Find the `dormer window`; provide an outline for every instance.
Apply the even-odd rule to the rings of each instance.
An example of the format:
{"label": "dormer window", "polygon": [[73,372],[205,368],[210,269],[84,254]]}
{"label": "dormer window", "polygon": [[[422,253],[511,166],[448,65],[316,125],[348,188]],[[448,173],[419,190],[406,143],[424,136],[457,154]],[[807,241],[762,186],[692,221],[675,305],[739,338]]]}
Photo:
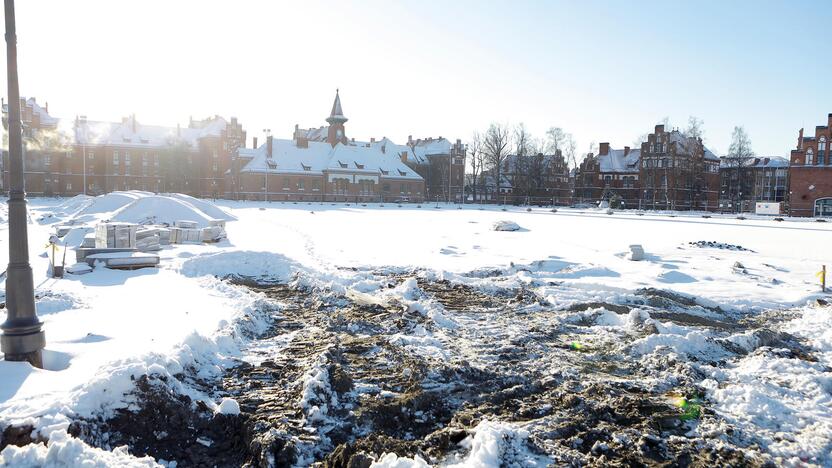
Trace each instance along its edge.
{"label": "dormer window", "polygon": [[140,138],[140,142],[144,144],[145,144],[149,143],[149,139],[147,138]]}
{"label": "dormer window", "polygon": [[269,159],[266,162],[269,169],[276,169],[277,167],[277,165],[275,161]]}
{"label": "dormer window", "polygon": [[407,172],[405,171],[401,171],[403,170],[398,169],[398,172],[400,176],[406,176],[407,174]]}
{"label": "dormer window", "polygon": [[364,165],[358,163],[354,161],[354,164],[357,169],[364,169]]}
{"label": "dormer window", "polygon": [[348,164],[346,163],[344,163],[339,160],[338,163],[340,167],[340,168],[344,168],[344,169],[348,168]]}
{"label": "dormer window", "polygon": [[123,141],[124,142],[129,143],[131,142],[131,138],[127,137],[122,137]]}
{"label": "dormer window", "polygon": [[380,168],[380,171],[382,175],[389,175],[389,171],[385,170]]}
{"label": "dormer window", "polygon": [[311,166],[308,166],[302,163],[301,162],[302,169],[305,171],[311,171]]}

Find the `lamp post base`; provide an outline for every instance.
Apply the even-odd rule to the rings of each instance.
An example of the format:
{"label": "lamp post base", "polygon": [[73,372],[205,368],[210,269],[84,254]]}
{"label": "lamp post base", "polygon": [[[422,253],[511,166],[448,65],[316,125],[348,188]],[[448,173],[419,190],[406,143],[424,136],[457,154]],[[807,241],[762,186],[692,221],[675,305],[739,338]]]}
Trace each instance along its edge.
{"label": "lamp post base", "polygon": [[42,350],[45,346],[45,332],[41,330],[33,333],[18,335],[5,333],[0,336],[0,348],[4,354],[5,361],[26,361],[38,368],[43,368]]}

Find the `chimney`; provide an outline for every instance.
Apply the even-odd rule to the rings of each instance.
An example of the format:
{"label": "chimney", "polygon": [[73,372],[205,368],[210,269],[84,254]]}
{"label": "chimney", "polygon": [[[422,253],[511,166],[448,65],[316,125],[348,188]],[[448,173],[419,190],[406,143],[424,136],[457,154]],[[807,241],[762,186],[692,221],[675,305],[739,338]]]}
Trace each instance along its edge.
{"label": "chimney", "polygon": [[136,121],[135,114],[133,114],[131,115],[132,125],[132,132],[135,133],[136,131]]}
{"label": "chimney", "polygon": [[371,143],[375,143],[375,138],[373,137],[371,137],[370,141]]}
{"label": "chimney", "polygon": [[832,127],[832,113],[829,113],[828,116],[828,127]]}
{"label": "chimney", "polygon": [[[177,137],[181,137],[181,127],[179,123],[177,123]],[[135,131],[135,119],[134,121],[134,133]]]}
{"label": "chimney", "polygon": [[267,158],[271,159],[273,156],[273,139],[272,135],[268,135],[267,138]]}
{"label": "chimney", "polygon": [[[45,104],[45,111],[48,115],[49,110],[48,109],[48,100]],[[830,114],[830,120],[832,123],[832,114]]]}
{"label": "chimney", "polygon": [[609,154],[609,143],[607,142],[603,142],[599,144],[599,155],[605,155]]}
{"label": "chimney", "polygon": [[655,130],[654,133],[658,134],[664,132],[664,126],[663,124],[659,124],[655,126]]}
{"label": "chimney", "polygon": [[253,148],[256,149],[257,149],[258,140],[256,136],[254,136],[253,139]]}
{"label": "chimney", "polygon": [[629,146],[625,146],[624,149],[624,154],[625,158],[629,153],[630,151],[630,147]]}
{"label": "chimney", "polygon": [[406,151],[402,151],[400,155],[400,158],[403,163],[406,163],[407,161],[407,153]]}
{"label": "chimney", "polygon": [[796,147],[800,150],[803,149],[803,140],[804,130],[802,127],[799,131],[798,146]]}
{"label": "chimney", "polygon": [[408,143],[408,145],[412,145],[413,144],[412,135],[408,135],[407,145]]}
{"label": "chimney", "polygon": [[381,152],[384,154],[386,154],[386,144],[381,146]]}

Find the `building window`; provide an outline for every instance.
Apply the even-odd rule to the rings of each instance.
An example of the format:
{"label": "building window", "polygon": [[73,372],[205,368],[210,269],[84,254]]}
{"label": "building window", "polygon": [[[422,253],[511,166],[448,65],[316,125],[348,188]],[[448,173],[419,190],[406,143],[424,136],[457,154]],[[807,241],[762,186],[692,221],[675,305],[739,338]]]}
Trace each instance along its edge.
{"label": "building window", "polygon": [[304,189],[304,180],[300,179],[301,180],[298,180],[297,186],[299,191],[303,191]]}
{"label": "building window", "polygon": [[119,165],[119,155],[118,151],[114,151],[112,159],[114,167]]}
{"label": "building window", "polygon": [[66,189],[67,191],[71,191],[72,189],[72,185],[71,183],[67,183],[66,185]]}
{"label": "building window", "polygon": [[216,159],[218,158],[218,153],[215,149],[212,154],[213,158]]}
{"label": "building window", "polygon": [[131,160],[129,152],[125,152],[124,157],[124,162],[125,166],[130,166],[131,164]]}
{"label": "building window", "polygon": [[146,167],[148,164],[148,157],[147,153],[144,153],[142,157],[142,165]]}
{"label": "building window", "polygon": [[94,152],[91,151],[87,153],[88,160],[93,160],[94,158]]}
{"label": "building window", "polygon": [[820,139],[818,147],[818,165],[824,165],[826,160],[826,149],[827,143],[826,139],[823,135]]}
{"label": "building window", "polygon": [[401,194],[405,194],[406,193],[406,189],[407,187],[405,183],[402,183],[400,186],[400,192]]}
{"label": "building window", "polygon": [[47,154],[47,155],[44,156],[44,165],[46,166],[50,166],[51,164],[51,156]]}
{"label": "building window", "polygon": [[290,179],[288,178],[284,178],[283,181],[283,187],[286,191],[287,190],[290,188]]}
{"label": "building window", "polygon": [[814,165],[814,155],[812,149],[813,148],[809,148],[806,153],[806,159],[805,164],[808,165]]}

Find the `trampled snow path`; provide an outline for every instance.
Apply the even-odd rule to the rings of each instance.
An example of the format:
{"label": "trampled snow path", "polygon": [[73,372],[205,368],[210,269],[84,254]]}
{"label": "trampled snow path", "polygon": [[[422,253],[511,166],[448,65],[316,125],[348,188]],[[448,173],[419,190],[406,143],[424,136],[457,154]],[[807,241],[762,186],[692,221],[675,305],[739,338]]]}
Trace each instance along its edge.
{"label": "trampled snow path", "polygon": [[[813,274],[821,263],[831,263],[818,248],[831,229],[816,223],[652,215],[496,210],[227,203],[227,209],[240,219],[229,223],[229,243],[215,246],[181,246],[163,251],[163,266],[157,273],[97,271],[80,280],[44,281],[45,261],[34,244],[32,257],[39,284],[53,363],[64,371],[35,371],[0,361],[0,372],[12,385],[0,386],[0,425],[32,423],[44,438],[80,417],[141,411],[142,394],[129,395],[135,379],[149,374],[150,389],[163,387],[207,403],[208,415],[228,396],[239,400],[242,416],[224,415],[221,426],[227,435],[242,417],[259,428],[257,442],[266,462],[291,452],[299,465],[327,457],[350,458],[359,448],[381,463],[474,463],[499,459],[508,464],[587,462],[605,460],[677,460],[703,452],[715,463],[772,457],[779,463],[830,464],[830,363],[829,308],[816,306]],[[291,291],[265,297],[211,278],[233,274],[293,283]],[[232,453],[243,440],[223,445],[216,425],[204,428],[198,446]],[[53,221],[30,225],[34,236],[42,235],[68,211],[45,202],[32,216],[51,214]],[[527,230],[519,232],[493,232],[492,223],[511,218]],[[645,245],[646,261],[630,263],[625,255],[631,243]],[[83,439],[111,449],[87,418]],[[699,240],[742,246],[750,251],[704,246]],[[240,359],[251,364],[228,371]],[[259,396],[248,383],[260,382]],[[103,399],[102,388],[115,389]],[[20,453],[9,447],[2,456]]]}

